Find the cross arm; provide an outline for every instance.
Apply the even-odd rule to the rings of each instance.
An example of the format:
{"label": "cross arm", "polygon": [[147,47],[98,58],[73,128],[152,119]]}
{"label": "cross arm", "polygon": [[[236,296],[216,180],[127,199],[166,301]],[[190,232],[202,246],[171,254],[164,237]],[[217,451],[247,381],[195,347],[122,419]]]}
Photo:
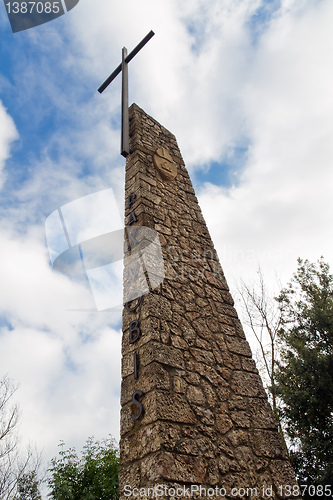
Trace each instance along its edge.
{"label": "cross arm", "polygon": [[[155,33],[151,30],[146,36],[130,53],[126,58],[124,62],[129,63],[135,56],[144,46],[154,35]],[[105,81],[98,89],[98,92],[101,93],[103,92],[122,70],[122,62]]]}
{"label": "cross arm", "polygon": [[121,71],[122,69],[122,62],[114,71],[105,81],[98,89],[98,92],[101,93],[106,89],[109,85]]}

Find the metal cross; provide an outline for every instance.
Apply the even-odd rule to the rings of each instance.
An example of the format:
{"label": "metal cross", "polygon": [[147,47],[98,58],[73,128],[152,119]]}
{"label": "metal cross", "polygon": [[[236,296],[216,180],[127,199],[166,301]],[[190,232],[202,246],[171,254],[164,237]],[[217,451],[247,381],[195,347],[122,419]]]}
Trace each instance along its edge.
{"label": "metal cross", "polygon": [[122,73],[122,103],[121,126],[121,155],[125,157],[129,155],[129,125],[128,102],[128,64],[135,56],[154,35],[154,31],[150,31],[146,36],[132,51],[128,56],[126,46],[122,50],[122,62],[115,70],[105,81],[99,88],[98,91],[102,93],[121,71]]}

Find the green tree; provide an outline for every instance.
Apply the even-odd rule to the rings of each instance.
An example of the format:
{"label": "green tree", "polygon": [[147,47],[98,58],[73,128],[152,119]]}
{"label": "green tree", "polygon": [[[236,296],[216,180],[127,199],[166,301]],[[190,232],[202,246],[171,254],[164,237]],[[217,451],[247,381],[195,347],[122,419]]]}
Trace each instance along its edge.
{"label": "green tree", "polygon": [[54,500],[113,500],[119,498],[118,476],[119,468],[119,460],[118,453],[112,438],[104,439],[100,441],[94,441],[93,438],[88,438],[87,442],[83,449],[82,456],[78,456],[74,448],[63,451],[63,443],[61,443],[62,450],[59,452],[60,458],[55,457],[51,460],[50,475],[48,481],[50,490],[49,497]]}
{"label": "green tree", "polygon": [[35,472],[34,470],[24,474],[18,479],[17,491],[18,490],[15,500],[42,500],[42,498],[39,490],[39,486],[40,482],[37,476],[36,470]]}
{"label": "green tree", "polygon": [[333,277],[330,273],[329,265],[321,258],[316,264],[298,259],[298,268],[287,288],[282,290],[277,300],[282,314],[282,327],[279,333],[281,345],[279,368],[276,373],[277,377],[278,393],[283,403],[281,413],[286,430],[292,441],[292,446],[290,456],[300,484],[333,485]]}

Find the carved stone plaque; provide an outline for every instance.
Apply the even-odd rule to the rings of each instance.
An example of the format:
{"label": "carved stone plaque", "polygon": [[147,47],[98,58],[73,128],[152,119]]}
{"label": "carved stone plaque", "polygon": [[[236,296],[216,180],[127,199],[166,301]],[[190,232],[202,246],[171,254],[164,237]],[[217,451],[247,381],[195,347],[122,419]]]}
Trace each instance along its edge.
{"label": "carved stone plaque", "polygon": [[169,181],[174,180],[177,174],[177,165],[173,160],[169,152],[166,148],[158,148],[154,155],[154,164],[157,170],[158,170],[162,177]]}

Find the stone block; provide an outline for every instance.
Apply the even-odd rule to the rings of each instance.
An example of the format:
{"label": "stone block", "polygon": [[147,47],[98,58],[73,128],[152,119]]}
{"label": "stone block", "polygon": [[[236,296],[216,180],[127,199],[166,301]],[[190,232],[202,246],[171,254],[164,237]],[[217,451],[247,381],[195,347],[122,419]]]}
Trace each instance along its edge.
{"label": "stone block", "polygon": [[248,372],[235,371],[232,377],[231,384],[231,388],[235,394],[240,395],[251,397],[259,397],[266,398],[266,394],[263,387],[262,382],[259,375]]}
{"label": "stone block", "polygon": [[216,393],[211,385],[206,381],[204,380],[203,379],[201,384],[203,392],[206,397],[208,405],[213,408],[214,407],[216,406],[217,401],[217,397]]}
{"label": "stone block", "polygon": [[[155,361],[162,364],[181,369],[185,368],[185,364],[183,358],[182,351],[171,346],[165,345],[155,342],[150,342],[135,349],[138,354],[140,364],[142,367],[146,366]],[[122,369],[123,379],[134,373],[133,372],[133,354],[130,353],[123,356],[122,361]]]}
{"label": "stone block", "polygon": [[122,354],[124,355],[132,353],[143,346],[148,342],[155,341],[160,342],[160,331],[159,320],[153,317],[142,320],[138,319],[139,323],[138,325],[141,333],[139,339],[135,343],[131,344],[129,342],[129,324],[137,318],[130,317],[130,314],[128,313],[125,319],[125,314],[123,317],[123,323],[124,325],[122,341]]}
{"label": "stone block", "polygon": [[249,409],[251,416],[252,427],[259,429],[277,429],[277,424],[272,409],[267,399],[262,399],[257,398],[253,399],[249,399],[248,404]]}
{"label": "stone block", "polygon": [[189,385],[187,388],[186,396],[189,403],[192,404],[204,405],[206,403],[206,399],[201,388],[196,386]]}
{"label": "stone block", "polygon": [[177,454],[173,454],[166,452],[158,452],[142,460],[141,465],[141,473],[143,480],[150,481],[163,481],[164,480],[190,483],[195,484],[203,484],[205,479],[207,463],[203,458]]}
{"label": "stone block", "polygon": [[190,352],[196,361],[206,364],[211,366],[215,364],[215,361],[214,356],[211,351],[206,351],[202,349],[190,348]]}
{"label": "stone block", "polygon": [[256,369],[256,364],[254,360],[251,358],[241,358],[241,365],[243,370],[246,371],[248,371],[259,374],[257,367]]}
{"label": "stone block", "polygon": [[216,420],[216,428],[220,434],[224,435],[225,434],[233,427],[233,423],[231,419],[227,409],[227,405],[224,403],[222,403],[218,405],[215,416]]}
{"label": "stone block", "polygon": [[187,385],[187,384],[183,378],[178,376],[174,376],[173,379],[173,391],[177,393],[181,393],[184,394],[186,393]]}
{"label": "stone block", "polygon": [[252,353],[249,345],[247,341],[240,339],[237,337],[226,337],[226,341],[228,349],[233,353],[242,355],[243,356],[251,357]]}
{"label": "stone block", "polygon": [[249,435],[246,431],[238,429],[233,429],[228,435],[228,439],[233,447],[237,447],[241,445],[247,445],[249,442]]}
{"label": "stone block", "polygon": [[219,468],[215,460],[210,462],[208,468],[207,467],[206,484],[214,486],[219,485],[220,479]]}
{"label": "stone block", "polygon": [[140,390],[146,394],[155,389],[161,389],[170,390],[171,386],[170,374],[161,364],[154,362],[141,368],[140,365],[140,357],[139,360],[139,373],[140,375],[138,379],[134,379],[134,375],[130,375],[123,379],[121,389],[121,404],[124,405],[131,401],[134,390]]}
{"label": "stone block", "polygon": [[138,464],[133,464],[127,465],[123,464],[120,469],[119,476],[119,491],[122,493],[124,489],[125,485],[129,485],[133,488],[135,487],[139,487],[141,478],[141,473],[140,468]]}
{"label": "stone block", "polygon": [[120,451],[123,461],[128,462],[133,462],[145,456],[160,450],[162,448],[171,449],[171,450],[175,448],[175,443],[181,439],[181,428],[176,425],[161,421],[159,422],[155,422],[140,429],[136,432],[128,434],[120,440]]}
{"label": "stone block", "polygon": [[187,371],[184,375],[184,379],[190,384],[195,385],[199,385],[200,383],[200,375],[199,375],[196,373],[191,372]]}
{"label": "stone block", "polygon": [[129,432],[137,432],[141,427],[160,420],[168,421],[176,423],[191,424],[195,424],[197,419],[195,414],[186,400],[183,395],[159,390],[155,390],[142,396],[141,401],[143,408],[143,414],[139,420],[133,420],[130,415],[135,414],[137,407],[131,402],[124,405],[121,410],[121,436],[125,436]]}
{"label": "stone block", "polygon": [[231,419],[235,426],[239,428],[250,428],[251,425],[250,416],[247,412],[240,410],[235,410],[237,411],[230,412]]}
{"label": "stone block", "polygon": [[[271,462],[269,467],[273,479],[273,483],[277,491],[282,491],[281,498],[291,498],[290,491],[286,486],[292,486],[297,484],[294,472],[289,461],[276,460]],[[301,495],[293,495],[292,498],[297,500],[302,498]],[[297,488],[295,488],[295,492],[297,493]],[[281,486],[283,488],[280,490]]]}
{"label": "stone block", "polygon": [[280,435],[277,431],[263,430],[250,430],[250,439],[253,451],[254,451],[255,455],[264,457],[268,458],[279,459],[287,459],[287,455],[284,443]]}
{"label": "stone block", "polygon": [[[233,395],[228,401],[228,406],[229,410],[246,410],[247,406],[247,399],[244,398],[244,397]],[[255,400],[258,401],[262,401],[260,400]]]}

